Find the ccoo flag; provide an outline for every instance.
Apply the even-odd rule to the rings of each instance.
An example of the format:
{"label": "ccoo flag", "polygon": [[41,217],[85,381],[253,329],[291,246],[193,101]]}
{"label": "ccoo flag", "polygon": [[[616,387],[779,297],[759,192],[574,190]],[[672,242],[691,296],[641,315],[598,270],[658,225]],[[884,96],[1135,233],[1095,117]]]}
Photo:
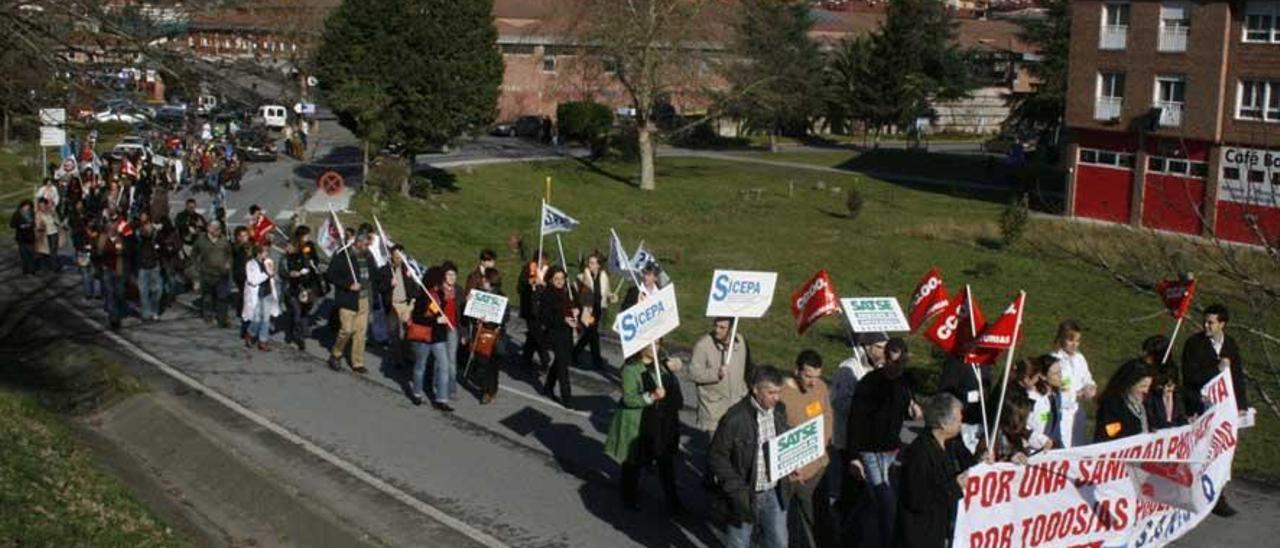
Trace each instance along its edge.
{"label": "ccoo flag", "polygon": [[985,320],[976,302],[972,297],[970,288],[966,286],[963,290],[953,296],[945,308],[923,334],[925,338],[931,341],[948,355],[959,356],[985,327]]}
{"label": "ccoo flag", "polygon": [[541,234],[544,235],[571,231],[577,227],[579,222],[558,209],[548,204],[544,201],[542,205],[542,213]]}
{"label": "ccoo flag", "polygon": [[912,331],[916,330],[928,320],[944,310],[947,306],[949,298],[940,273],[937,267],[933,267],[920,281],[915,290],[910,305],[909,325]]}

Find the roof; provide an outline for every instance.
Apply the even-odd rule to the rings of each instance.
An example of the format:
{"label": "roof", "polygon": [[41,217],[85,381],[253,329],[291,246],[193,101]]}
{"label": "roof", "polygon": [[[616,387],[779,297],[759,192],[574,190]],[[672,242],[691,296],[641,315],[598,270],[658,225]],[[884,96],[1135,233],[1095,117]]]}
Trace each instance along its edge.
{"label": "roof", "polygon": [[[957,19],[956,41],[961,47],[1000,51],[1009,51],[1017,53],[1033,53],[1037,50],[1034,45],[1020,39],[1022,28],[1018,23],[1004,20]],[[819,41],[834,42],[850,37],[868,35],[876,31],[885,18],[884,13],[876,11],[831,11],[816,8],[810,12],[815,22],[810,35]]]}

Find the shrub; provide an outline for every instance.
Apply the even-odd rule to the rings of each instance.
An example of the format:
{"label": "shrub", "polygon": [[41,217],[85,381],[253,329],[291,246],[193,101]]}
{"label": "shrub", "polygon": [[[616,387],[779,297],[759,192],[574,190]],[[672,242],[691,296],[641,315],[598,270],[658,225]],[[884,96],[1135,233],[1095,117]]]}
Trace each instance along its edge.
{"label": "shrub", "polygon": [[847,218],[851,219],[856,219],[859,215],[864,205],[864,199],[861,193],[856,186],[851,186],[848,191],[846,196],[845,205],[847,209]]}
{"label": "shrub", "polygon": [[1024,234],[1029,218],[1029,199],[1027,193],[1022,193],[1011,201],[1002,213],[999,222],[1003,245],[1007,247],[1014,245]]}
{"label": "shrub", "polygon": [[366,187],[382,197],[389,197],[398,193],[402,193],[405,189],[404,185],[410,175],[408,162],[402,158],[394,157],[383,157],[376,160],[370,168]]}
{"label": "shrub", "polygon": [[562,103],[557,107],[557,122],[560,134],[564,139],[578,141],[586,144],[591,148],[593,156],[598,156],[607,148],[609,135],[613,125],[613,113],[607,106],[599,103],[585,101]]}

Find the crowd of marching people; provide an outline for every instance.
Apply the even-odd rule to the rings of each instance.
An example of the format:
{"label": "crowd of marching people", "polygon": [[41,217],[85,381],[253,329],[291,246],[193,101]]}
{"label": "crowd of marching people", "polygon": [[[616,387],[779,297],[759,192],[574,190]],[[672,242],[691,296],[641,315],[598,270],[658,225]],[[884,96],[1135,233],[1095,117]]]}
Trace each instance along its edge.
{"label": "crowd of marching people", "polygon": [[[1199,389],[1222,369],[1231,369],[1240,410],[1248,408],[1240,350],[1226,329],[1231,317],[1225,306],[1205,307],[1201,328],[1171,360],[1170,339],[1152,335],[1103,386],[1094,378],[1084,352],[1084,328],[1072,319],[1060,323],[1053,347],[1041,355],[1015,361],[1008,391],[997,390],[991,367],[976,369],[956,358],[946,362],[932,395],[913,378],[907,341],[881,333],[854,333],[852,356],[838,364],[829,384],[823,377],[825,359],[813,350],[800,351],[789,371],[754,362],[747,337],[731,328],[731,318],[716,318],[684,362],[659,343],[627,358],[620,368],[621,390],[604,451],[619,462],[622,504],[638,509],[641,474],[656,467],[668,511],[675,517],[687,511],[674,476],[681,447],[679,413],[688,398],[694,407],[710,514],[722,526],[729,546],[946,546],[967,468],[984,460],[1024,463],[1035,454],[1180,426],[1204,410]],[[230,223],[216,202],[203,214],[193,198],[171,217],[167,193],[195,180],[220,186],[236,159],[196,142],[188,154],[181,140],[169,149],[174,158],[201,159],[161,164],[142,154],[100,163],[92,153],[61,177],[47,179],[11,218],[24,273],[61,272],[64,248],[81,276],[84,299],[101,301],[112,329],[131,313],[152,322],[172,307],[178,294],[195,293],[198,313],[206,323],[237,329],[246,347],[269,353],[277,328],[287,343],[305,351],[315,317],[328,309],[328,366],[366,373],[366,346],[371,330],[393,366],[409,369],[409,398],[451,413],[467,363],[476,370],[479,402],[487,405],[498,395],[500,343],[507,321],[482,321],[462,314],[474,291],[505,295],[495,252],[480,251],[475,266],[464,271],[452,261],[422,266],[369,223],[348,231],[332,217],[315,233],[302,223],[286,231],[255,206],[243,223]],[[621,311],[655,293],[665,283],[657,264],[645,264],[621,300],[599,252],[585,257],[574,275],[539,252],[514,275],[526,336],[517,363],[538,373],[544,395],[569,409],[576,408],[569,372],[573,367],[604,367],[600,330],[614,304]],[[824,415],[826,455],[783,478],[768,477],[764,442],[819,415]],[[908,420],[924,423],[910,444],[901,435]],[[1228,517],[1235,512],[1222,496],[1214,513]],[[682,395],[678,377],[691,381],[696,393]],[[1093,432],[1087,429],[1089,408],[1096,410]]]}

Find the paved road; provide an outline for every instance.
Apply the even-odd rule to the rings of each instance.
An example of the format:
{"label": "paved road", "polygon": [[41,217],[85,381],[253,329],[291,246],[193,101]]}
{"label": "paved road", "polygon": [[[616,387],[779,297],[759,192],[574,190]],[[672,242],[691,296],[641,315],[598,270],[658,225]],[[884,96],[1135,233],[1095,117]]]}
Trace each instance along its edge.
{"label": "paved road", "polygon": [[[716,535],[705,523],[697,473],[700,441],[690,435],[691,414],[684,414],[686,457],[679,464],[679,482],[692,513],[671,526],[665,517],[656,480],[646,476],[644,510],[632,514],[618,504],[618,466],[602,453],[602,444],[617,396],[614,370],[575,372],[575,400],[584,412],[570,412],[536,394],[536,379],[521,368],[507,367],[502,376],[503,392],[494,404],[480,407],[470,396],[457,403],[458,413],[446,415],[412,405],[405,395],[406,371],[383,365],[378,348],[371,348],[369,376],[333,372],[324,367],[321,345],[313,341],[307,354],[279,346],[271,353],[249,351],[239,344],[234,331],[208,328],[182,306],[166,311],[162,322],[144,324],[128,318],[120,335],[178,370],[292,432],[456,518],[512,546],[718,546]],[[1243,515],[1231,522],[1212,517],[1182,545],[1189,546],[1256,545],[1280,532],[1280,494],[1236,483],[1237,500]],[[229,206],[242,216],[253,202],[272,212],[290,210],[310,184],[301,177],[306,167],[284,160],[249,171],[243,190],[230,196]],[[332,127],[322,127],[318,158],[349,160],[350,136]],[[541,157],[549,151],[504,139],[498,150]],[[485,158],[482,152],[470,151],[434,162]],[[90,316],[101,317],[96,307],[71,299]],[[607,344],[607,358],[615,365],[619,361],[615,344]],[[315,335],[327,344],[328,331],[320,326]],[[685,384],[686,399],[693,398],[692,390]]]}

